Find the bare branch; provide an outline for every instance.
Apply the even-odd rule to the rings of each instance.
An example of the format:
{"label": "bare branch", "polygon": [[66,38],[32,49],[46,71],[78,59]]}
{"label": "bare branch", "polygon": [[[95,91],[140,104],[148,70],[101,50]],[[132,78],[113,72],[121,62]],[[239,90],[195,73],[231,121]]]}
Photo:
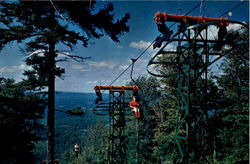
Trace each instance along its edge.
{"label": "bare branch", "polygon": [[64,59],[60,59],[55,61],[56,62],[67,62],[68,60],[69,59],[65,57]]}
{"label": "bare branch", "polygon": [[83,62],[83,60],[89,59],[92,57],[83,57],[75,55],[71,55],[64,52],[58,52],[58,54],[61,54],[70,58],[78,62]]}

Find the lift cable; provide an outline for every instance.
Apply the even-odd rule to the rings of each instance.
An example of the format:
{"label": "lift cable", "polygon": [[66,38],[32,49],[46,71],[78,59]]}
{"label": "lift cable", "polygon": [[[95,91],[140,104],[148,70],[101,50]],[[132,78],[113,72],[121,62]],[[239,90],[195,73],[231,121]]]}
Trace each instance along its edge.
{"label": "lift cable", "polygon": [[[133,59],[132,63],[116,77],[109,85],[111,85],[117,80],[132,66],[132,68],[130,76],[131,78],[133,74],[133,70],[134,64],[140,57],[144,55],[146,51],[150,48],[155,41],[154,39],[149,46],[135,59]],[[228,13],[228,12],[233,10],[243,4],[246,1],[244,1],[240,3],[229,10],[223,13],[220,17],[221,17]],[[195,6],[189,11],[184,15],[186,15],[190,13],[202,4],[205,0],[201,0],[201,2]],[[52,1],[53,0],[50,0],[51,3],[54,8],[62,18],[66,21],[67,21],[67,19],[61,15],[57,9],[54,5]],[[82,119],[80,119],[78,124],[75,125],[75,127],[69,136],[71,136],[73,132],[77,130],[77,128],[80,124],[83,117],[80,118]],[[87,109],[86,111],[89,112],[92,108],[95,103],[94,101]],[[176,22],[172,24],[169,28],[172,28],[176,23]],[[134,79],[132,78],[131,79],[134,83]]]}
{"label": "lift cable", "polygon": [[[141,53],[136,59],[133,59],[133,63],[131,63],[131,64],[126,67],[128,68],[126,68],[121,72],[120,73],[113,81],[110,81],[112,82],[108,85],[110,86],[116,82],[132,65],[133,68],[134,63],[142,56],[144,55],[146,51],[150,48],[155,41],[156,40],[152,41],[150,45],[143,51]],[[93,101],[93,103],[88,107],[88,111],[89,109],[90,111],[95,103],[95,101]],[[100,92],[102,93],[105,91]],[[131,75],[132,77],[132,72]]]}
{"label": "lift cable", "polygon": [[[135,83],[135,82],[132,77],[134,64],[148,49],[155,41],[156,40],[152,41],[150,45],[135,59],[131,59],[132,61],[132,63],[117,77],[118,78],[113,81],[115,81],[124,73],[132,66],[132,70],[130,76],[132,81]],[[190,13],[196,9],[197,7],[201,6],[204,1],[205,3],[205,0],[201,0],[201,2],[196,5],[190,10],[186,13],[183,15],[186,15]],[[173,27],[177,22],[173,23],[170,27],[169,25],[169,29]]]}
{"label": "lift cable", "polygon": [[[221,17],[227,14],[231,11],[235,9],[241,5],[245,2],[247,1],[243,1],[241,2],[235,6],[225,12],[218,17]],[[211,32],[214,38],[215,38],[215,37],[212,30],[209,28],[209,29]]]}
{"label": "lift cable", "polygon": [[[205,1],[206,0],[202,0],[190,10],[183,15],[184,16],[188,15],[190,13],[196,9],[197,8],[201,6]],[[169,29],[170,29],[176,24],[178,23],[176,22],[174,22],[170,27],[169,25]],[[162,47],[160,51],[164,49],[166,47]],[[165,39],[163,38],[160,40],[162,41]],[[161,35],[160,34],[160,36],[161,36]],[[152,74],[151,73],[151,75],[152,75]]]}
{"label": "lift cable", "polygon": [[[129,68],[133,66],[134,68],[134,64],[137,60],[138,61],[139,58],[143,56],[148,49],[152,46],[155,41],[155,38],[147,48],[143,50],[137,58],[133,59],[133,62],[129,65],[121,72],[120,73],[109,85],[111,85],[115,83]],[[184,14],[186,15],[190,13],[196,9],[196,8],[200,6],[201,3],[205,1],[205,0],[202,1],[191,9],[191,10]],[[81,117],[81,118],[77,124],[75,124],[75,126],[73,127],[76,127],[72,130],[71,134],[72,134],[74,130],[75,131],[80,124],[83,117]],[[95,103],[95,101],[93,101],[93,102],[86,110],[87,112],[92,111],[94,110],[91,110],[93,107]],[[172,28],[176,23],[174,23],[168,28]],[[133,74],[133,69],[131,72],[131,77]],[[133,81],[132,78],[131,80]],[[102,92],[103,94],[103,91]]]}
{"label": "lift cable", "polygon": [[141,53],[136,59],[133,59],[133,62],[128,66],[127,67],[127,68],[120,73],[109,85],[111,85],[118,79],[132,66],[133,66],[136,61],[138,61],[139,58],[144,55],[146,51],[150,48],[155,41],[154,39],[149,46],[143,51]]}
{"label": "lift cable", "polygon": [[[240,3],[240,4],[239,4],[222,14],[220,17],[226,14],[225,13],[228,13],[230,11],[234,10],[235,8],[239,7],[240,5],[243,4],[243,2]],[[172,156],[174,155],[174,150],[172,154]],[[173,25],[176,24],[175,22]],[[201,5],[202,5],[202,2],[201,2]],[[176,145],[174,144],[175,147]],[[202,10],[200,10],[201,12]],[[239,31],[239,30],[236,30]],[[211,29],[210,30],[211,30]],[[212,31],[211,32],[212,32]],[[177,127],[176,127],[177,128]]]}
{"label": "lift cable", "polygon": [[130,78],[134,84],[140,88],[141,90],[141,88],[136,82],[133,78],[133,76],[134,64],[136,60],[135,59],[131,59],[132,63],[132,66],[130,74]]}
{"label": "lift cable", "polygon": [[[155,41],[156,40],[152,41],[150,45],[143,51],[141,53],[136,59],[132,59],[135,61],[132,63],[117,76],[109,85],[110,86],[122,76],[134,63],[135,62],[142,56],[144,55],[146,51],[150,48]],[[81,118],[78,122],[78,123],[74,125],[74,129],[72,131],[69,136],[71,136],[73,132],[77,130],[77,126],[78,128],[81,122],[83,117],[81,117]],[[87,111],[86,113],[90,111],[93,111],[93,109],[92,109],[95,103],[95,101],[91,102],[93,103],[85,110]],[[100,92],[102,93],[105,91]]]}
{"label": "lift cable", "polygon": [[[200,7],[200,6],[204,1],[205,3],[205,0],[201,0],[201,2],[199,3],[186,13],[185,12],[184,16],[187,15],[193,11],[198,7]],[[171,28],[178,22],[173,23],[171,26],[168,27]]]}
{"label": "lift cable", "polygon": [[200,13],[202,13],[203,5],[203,1],[205,0],[201,0],[200,7]]}
{"label": "lift cable", "polygon": [[220,17],[225,16],[223,15],[229,14],[227,13],[235,9],[241,5],[245,2],[246,2],[248,1],[243,1],[241,2],[237,5],[228,10],[219,16]]}
{"label": "lift cable", "polygon": [[[111,85],[123,75],[131,66],[133,66],[136,61],[138,61],[139,58],[143,56],[148,49],[152,46],[155,41],[155,39],[154,39],[147,48],[143,50],[137,58],[133,59],[133,62],[129,65],[112,81],[109,85]],[[184,14],[186,15],[190,13],[198,7],[199,7],[201,3],[205,1],[206,0],[202,0],[200,3],[195,6],[189,11],[186,13]],[[172,24],[169,28],[170,28],[176,23]],[[133,70],[131,74],[132,76],[133,72]],[[94,105],[94,102],[92,106],[91,104],[91,107]],[[87,108],[90,109],[91,109],[91,108]]]}

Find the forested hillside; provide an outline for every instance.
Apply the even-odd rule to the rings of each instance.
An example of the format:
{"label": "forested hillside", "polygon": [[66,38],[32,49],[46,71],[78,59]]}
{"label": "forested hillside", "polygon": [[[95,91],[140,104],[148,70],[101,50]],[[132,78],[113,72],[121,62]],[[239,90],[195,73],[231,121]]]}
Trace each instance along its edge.
{"label": "forested hillside", "polygon": [[[0,164],[131,164],[249,164],[249,22],[243,22],[248,16],[236,8],[250,3],[243,1],[238,4],[230,2],[177,2],[125,2],[73,1],[0,1],[0,51],[13,57],[17,52],[25,55],[4,61],[0,63]],[[171,9],[182,4],[189,9],[182,14],[157,13],[163,5],[174,13],[182,13],[182,9]],[[139,39],[148,35],[156,35],[156,30],[161,33],[150,43]],[[215,7],[228,6],[234,4],[232,8],[220,15]],[[142,23],[140,17],[148,21],[152,21],[153,26]],[[11,66],[11,62],[21,62],[22,66]],[[133,56],[138,49],[144,49],[137,57]],[[4,48],[15,44],[13,52]],[[224,18],[225,13],[229,16],[240,20]],[[199,8],[198,16],[192,15]],[[88,93],[83,93],[81,89],[86,89]],[[94,44],[102,43],[101,48]],[[20,76],[14,73],[21,70]],[[136,41],[127,39],[132,36]],[[148,57],[141,58],[147,52]],[[134,14],[131,18],[128,11]],[[154,19],[151,14],[156,12]],[[237,9],[237,14],[231,15]],[[15,78],[9,78],[11,73]],[[171,26],[168,22],[174,22]],[[119,43],[114,46],[113,42]],[[195,3],[194,7],[189,6]]]}

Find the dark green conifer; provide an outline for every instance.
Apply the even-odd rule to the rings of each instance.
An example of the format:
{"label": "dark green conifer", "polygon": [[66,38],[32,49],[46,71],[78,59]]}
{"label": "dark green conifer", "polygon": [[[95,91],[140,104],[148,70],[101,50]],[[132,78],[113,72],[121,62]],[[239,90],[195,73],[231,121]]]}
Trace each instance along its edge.
{"label": "dark green conifer", "polygon": [[61,52],[57,48],[57,44],[63,44],[72,51],[76,44],[81,42],[84,47],[87,47],[90,39],[98,39],[105,35],[109,36],[113,41],[117,42],[119,41],[118,37],[129,30],[127,23],[130,15],[126,14],[120,19],[115,20],[113,11],[114,9],[112,3],[107,3],[101,10],[95,10],[95,1],[67,1],[49,1],[4,1],[0,3],[0,21],[1,25],[0,32],[0,48],[3,48],[7,44],[14,41],[26,43],[26,51],[34,52],[32,56],[27,59],[27,64],[32,66],[35,70],[31,71],[27,71],[25,74],[34,81],[38,82],[37,86],[41,85],[48,88],[48,117],[47,122],[49,130],[48,136],[49,140],[49,155],[50,160],[54,159],[54,139],[55,131],[54,126],[55,80],[55,76],[60,76],[65,70],[56,66],[58,53],[64,54],[66,58],[64,59],[70,58],[76,60],[83,60],[87,57],[77,56]]}

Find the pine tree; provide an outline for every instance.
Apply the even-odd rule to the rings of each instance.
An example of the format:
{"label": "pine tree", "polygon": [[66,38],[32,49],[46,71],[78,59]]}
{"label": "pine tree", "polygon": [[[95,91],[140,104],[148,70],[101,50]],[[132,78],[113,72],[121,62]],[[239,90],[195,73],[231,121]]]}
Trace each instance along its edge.
{"label": "pine tree", "polygon": [[[47,122],[49,130],[48,136],[49,154],[50,161],[53,161],[54,157],[54,137],[55,133],[54,124],[55,106],[55,76],[59,76],[65,71],[57,66],[56,65],[58,53],[64,54],[67,58],[71,58],[77,60],[81,60],[85,59],[84,57],[71,55],[60,51],[56,49],[56,45],[61,43],[68,47],[69,47],[71,51],[78,42],[82,42],[83,46],[87,47],[90,39],[96,38],[98,39],[107,34],[113,41],[117,42],[119,41],[118,37],[125,32],[129,31],[127,24],[129,17],[128,13],[120,19],[114,20],[113,5],[108,2],[103,9],[96,11],[94,7],[96,3],[95,1],[87,2],[89,1],[67,1],[63,2],[57,1],[11,1],[9,2],[0,2],[0,22],[3,26],[0,30],[0,48],[13,41],[24,42],[26,46],[26,51],[34,52],[30,60],[28,59],[27,64],[31,64],[34,68],[34,72],[26,72],[32,80],[41,81],[37,79],[43,77],[45,83],[39,84],[48,87],[48,117]],[[80,32],[76,32],[69,27],[72,25],[77,26]],[[44,55],[41,57],[41,52]],[[65,25],[67,22],[69,25]]]}
{"label": "pine tree", "polygon": [[13,79],[6,79],[2,78],[0,81],[0,129],[1,133],[0,148],[0,163],[7,163],[11,164],[13,163],[26,164],[30,164],[34,162],[34,158],[32,152],[33,147],[34,149],[34,143],[39,140],[39,138],[36,133],[36,130],[40,128],[41,126],[37,120],[43,117],[44,107],[45,103],[42,98],[35,93],[30,91],[31,87],[23,84],[23,82],[16,83]]}
{"label": "pine tree", "polygon": [[[166,162],[173,163],[174,154],[178,154],[178,149],[175,143],[177,126],[177,116],[178,108],[177,110],[178,102],[178,80],[177,76],[178,72],[176,65],[168,63],[173,63],[174,59],[173,55],[164,54],[157,59],[163,63],[155,67],[159,74],[166,76],[159,81],[162,87],[162,91],[166,94],[161,98],[159,105],[155,107],[158,111],[159,120],[156,129],[155,137],[154,141],[156,146],[155,147],[154,153],[158,158],[162,162]],[[190,154],[193,154],[195,156],[190,156],[190,161],[195,163],[201,160],[206,160],[205,154],[212,154],[212,148],[207,143],[212,135],[208,130],[209,129],[207,117],[209,110],[218,109],[219,103],[217,98],[221,96],[218,95],[218,88],[214,82],[210,77],[207,82],[208,86],[207,87],[208,98],[205,100],[203,96],[198,98],[200,101],[207,101],[207,105],[206,110],[202,114],[198,112],[192,115],[192,119],[196,119],[200,121],[191,127],[196,130],[190,133],[190,138],[189,142],[190,146]],[[205,82],[201,80],[197,80],[197,84]],[[192,103],[196,100],[192,99],[191,101]]]}
{"label": "pine tree", "polygon": [[215,116],[219,119],[221,126],[217,127],[217,134],[215,143],[217,148],[217,159],[226,162],[234,162],[238,160],[249,160],[249,144],[248,140],[249,134],[248,132],[249,128],[249,66],[249,35],[247,31],[239,32],[239,37],[235,40],[233,45],[233,49],[230,53],[226,55],[224,60],[221,65],[222,74],[216,78],[218,84],[221,91],[221,96],[223,101],[220,102],[222,107]]}

